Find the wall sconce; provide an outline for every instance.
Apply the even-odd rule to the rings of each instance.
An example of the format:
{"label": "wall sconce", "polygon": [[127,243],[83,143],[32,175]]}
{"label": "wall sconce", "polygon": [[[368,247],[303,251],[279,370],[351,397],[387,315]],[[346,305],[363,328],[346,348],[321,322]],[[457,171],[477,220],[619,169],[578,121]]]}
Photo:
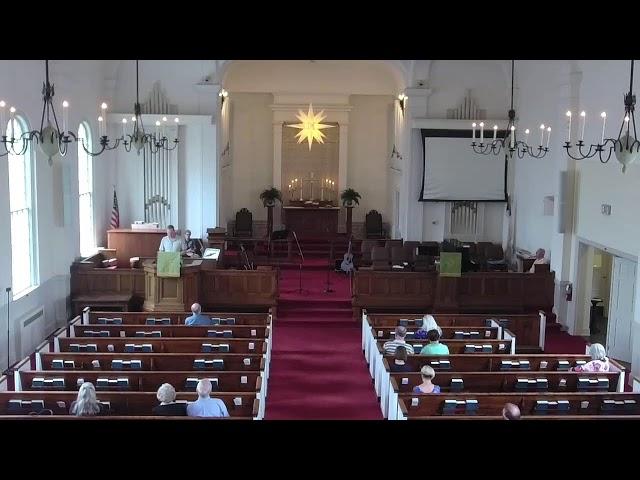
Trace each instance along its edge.
{"label": "wall sconce", "polygon": [[398,96],[398,102],[404,116],[406,103],[408,96],[403,93],[400,93]]}
{"label": "wall sconce", "polygon": [[228,96],[228,93],[223,87],[218,94],[221,99],[221,109],[223,108],[225,100]]}

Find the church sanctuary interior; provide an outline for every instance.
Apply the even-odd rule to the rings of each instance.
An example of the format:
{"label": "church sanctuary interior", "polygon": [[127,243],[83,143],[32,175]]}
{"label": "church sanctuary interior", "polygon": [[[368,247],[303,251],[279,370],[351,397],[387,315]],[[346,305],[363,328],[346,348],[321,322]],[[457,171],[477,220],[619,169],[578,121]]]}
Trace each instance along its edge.
{"label": "church sanctuary interior", "polygon": [[231,419],[256,420],[640,420],[640,226],[636,209],[640,201],[640,141],[636,139],[634,60],[475,60],[0,60],[0,221],[4,231],[0,246],[0,420],[122,421]]}

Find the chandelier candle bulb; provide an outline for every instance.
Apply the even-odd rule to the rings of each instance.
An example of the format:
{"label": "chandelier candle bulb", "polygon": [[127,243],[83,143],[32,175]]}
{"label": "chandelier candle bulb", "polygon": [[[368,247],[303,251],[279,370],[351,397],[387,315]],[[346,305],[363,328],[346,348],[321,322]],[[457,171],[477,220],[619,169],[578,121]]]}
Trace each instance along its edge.
{"label": "chandelier candle bulb", "polygon": [[510,129],[511,129],[510,138],[510,148],[512,148],[513,149],[515,145],[515,127],[513,124]]}
{"label": "chandelier candle bulb", "polygon": [[547,138],[546,147],[548,150],[549,146],[550,140],[551,129],[549,126],[547,129]]}
{"label": "chandelier candle bulb", "polygon": [[63,135],[66,131],[67,133],[68,117],[69,103],[66,100],[62,102],[63,112]]}
{"label": "chandelier candle bulb", "polygon": [[476,135],[476,122],[472,123],[472,140],[475,141]]}
{"label": "chandelier candle bulb", "polygon": [[100,116],[98,118],[99,126],[99,130],[98,128],[99,134],[99,136],[102,137],[103,135],[103,118],[104,117]]}
{"label": "chandelier candle bulb", "polygon": [[16,110],[15,107],[10,107],[10,114],[11,136],[11,140],[13,140],[15,136],[14,126],[14,122],[15,114]]}
{"label": "chandelier candle bulb", "polygon": [[605,135],[606,117],[606,112],[602,112],[601,115],[601,117],[603,121],[601,138],[601,142],[599,143],[603,144],[604,142]]}
{"label": "chandelier candle bulb", "polygon": [[[5,110],[6,104],[4,100],[0,101],[0,125],[5,125]],[[0,132],[0,136],[4,136],[6,135],[6,131]]]}
{"label": "chandelier candle bulb", "polygon": [[567,143],[570,143],[571,137],[571,123],[572,115],[571,111],[567,111],[566,114],[566,115],[568,118],[567,140]]}
{"label": "chandelier candle bulb", "polygon": [[584,133],[586,120],[586,113],[587,112],[583,111],[580,113],[581,121],[581,134],[580,141],[583,141],[584,137]]}
{"label": "chandelier candle bulb", "polygon": [[481,145],[483,143],[484,135],[484,123],[482,122],[479,124],[480,128],[480,141]]}
{"label": "chandelier candle bulb", "polygon": [[544,124],[542,124],[540,125],[541,135],[540,145],[541,149],[544,144],[544,136],[545,128]]}
{"label": "chandelier candle bulb", "polygon": [[123,139],[126,137],[127,133],[127,120],[128,119],[124,118],[122,120],[122,133]]}
{"label": "chandelier candle bulb", "polygon": [[498,127],[499,126],[495,125],[493,127],[493,140],[495,141],[497,137],[497,133]]}
{"label": "chandelier candle bulb", "polygon": [[528,144],[528,139],[530,131],[529,129],[525,129],[525,144]]}

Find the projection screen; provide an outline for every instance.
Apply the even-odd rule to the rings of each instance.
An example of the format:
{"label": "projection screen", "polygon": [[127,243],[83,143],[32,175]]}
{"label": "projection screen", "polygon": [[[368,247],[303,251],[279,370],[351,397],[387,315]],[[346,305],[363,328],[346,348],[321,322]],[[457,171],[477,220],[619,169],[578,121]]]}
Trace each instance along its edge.
{"label": "projection screen", "polygon": [[[475,153],[471,146],[471,130],[422,129],[424,156],[423,181],[420,201],[482,201],[505,202],[507,198],[506,186],[507,164],[504,148],[499,155],[484,155]],[[499,131],[497,137],[503,138],[506,131]],[[493,135],[492,131],[487,133],[491,134],[490,142]]]}

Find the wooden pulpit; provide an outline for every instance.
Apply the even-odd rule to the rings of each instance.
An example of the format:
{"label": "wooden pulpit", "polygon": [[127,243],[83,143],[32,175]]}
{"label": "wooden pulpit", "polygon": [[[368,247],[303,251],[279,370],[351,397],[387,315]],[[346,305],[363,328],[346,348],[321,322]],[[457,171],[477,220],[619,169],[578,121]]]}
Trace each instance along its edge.
{"label": "wooden pulpit", "polygon": [[192,304],[198,302],[199,296],[199,275],[203,260],[184,259],[180,272],[180,278],[158,277],[156,260],[148,260],[143,263],[145,278],[145,298],[143,306],[144,311],[162,312],[189,311]]}

